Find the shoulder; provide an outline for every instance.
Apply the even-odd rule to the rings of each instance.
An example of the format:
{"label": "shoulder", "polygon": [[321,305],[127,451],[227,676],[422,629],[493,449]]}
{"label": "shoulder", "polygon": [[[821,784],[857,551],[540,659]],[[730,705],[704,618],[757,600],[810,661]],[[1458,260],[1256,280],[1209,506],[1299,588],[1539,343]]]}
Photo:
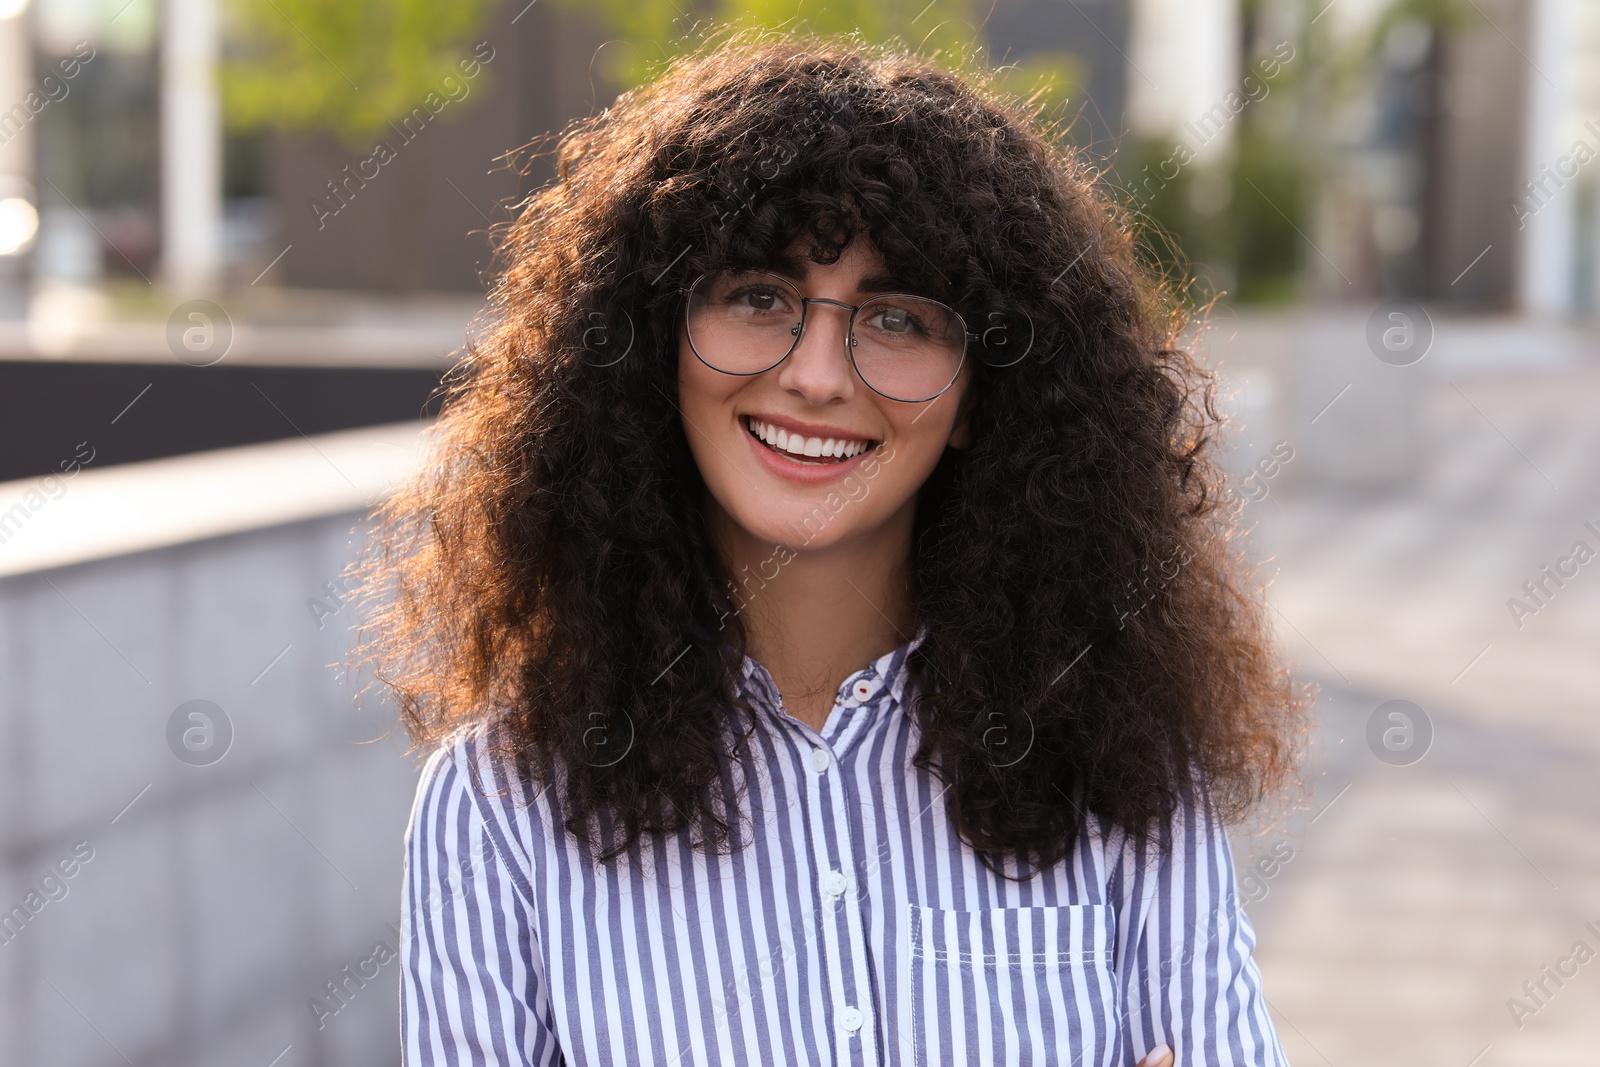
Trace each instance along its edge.
{"label": "shoulder", "polygon": [[481,724],[460,731],[440,743],[426,755],[419,781],[413,816],[426,801],[453,797],[474,798],[474,802],[499,801],[533,803],[543,792],[537,788],[531,788],[513,760],[508,759],[498,744],[497,728],[491,724]]}
{"label": "shoulder", "polygon": [[517,882],[526,886],[534,850],[530,848],[546,823],[541,808],[542,789],[533,788],[493,746],[492,727],[481,726],[458,734],[428,753],[420,775],[407,830],[408,846],[413,853],[428,852],[460,856],[480,850],[493,854]]}
{"label": "shoulder", "polygon": [[427,753],[419,779],[411,813],[409,832],[414,834],[432,829],[442,815],[467,807],[476,808],[474,765],[479,761],[482,748],[482,731],[469,734],[464,733],[442,743]]}

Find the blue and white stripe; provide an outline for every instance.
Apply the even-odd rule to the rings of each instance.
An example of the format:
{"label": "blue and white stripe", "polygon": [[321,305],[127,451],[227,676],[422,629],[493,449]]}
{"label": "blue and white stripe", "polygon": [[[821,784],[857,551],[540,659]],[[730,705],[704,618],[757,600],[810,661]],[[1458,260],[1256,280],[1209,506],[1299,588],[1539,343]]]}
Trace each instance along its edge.
{"label": "blue and white stripe", "polygon": [[746,656],[740,685],[761,719],[745,770],[743,850],[709,857],[679,838],[651,839],[631,856],[603,867],[562,830],[553,795],[478,757],[479,734],[437,750],[423,772],[408,833],[403,925],[402,1037],[407,1065],[630,1064],[1038,1065],[1128,1067],[1162,1041],[1175,1049],[1177,1065],[1286,1065],[1260,986],[1251,926],[1239,903],[1226,833],[1203,809],[1184,808],[1174,820],[1171,853],[1147,850],[1096,822],[1064,862],[1018,883],[992,873],[952,830],[943,801],[946,786],[911,765],[919,734],[904,709],[906,657],[924,633],[848,677],[820,734],[786,714],[767,670]]}

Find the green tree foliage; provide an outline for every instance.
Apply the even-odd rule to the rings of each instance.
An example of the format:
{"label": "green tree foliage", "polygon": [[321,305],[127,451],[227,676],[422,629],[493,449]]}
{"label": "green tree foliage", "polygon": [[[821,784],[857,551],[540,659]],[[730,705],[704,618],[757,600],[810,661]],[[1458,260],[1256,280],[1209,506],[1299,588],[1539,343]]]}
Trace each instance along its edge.
{"label": "green tree foliage", "polygon": [[1220,294],[1239,303],[1284,303],[1297,297],[1316,190],[1316,171],[1306,161],[1314,147],[1303,120],[1308,108],[1307,96],[1322,77],[1320,55],[1302,31],[1291,43],[1290,59],[1255,32],[1263,4],[1258,0],[1241,3],[1241,36],[1246,44],[1231,103],[1196,101],[1196,113],[1232,114],[1223,120],[1229,140],[1223,152],[1202,161],[1193,157],[1199,147],[1193,130],[1176,130],[1168,137],[1129,142],[1115,169],[1139,225],[1143,253],[1187,293],[1192,305],[1205,305]]}
{"label": "green tree foliage", "polygon": [[952,67],[961,67],[974,44],[981,43],[981,22],[990,5],[971,0],[834,0],[826,4],[809,4],[796,0],[716,0],[695,6],[688,0],[553,0],[560,8],[597,15],[608,33],[633,47],[603,51],[600,60],[603,74],[618,88],[628,88],[646,81],[656,67],[693,41],[695,28],[711,24],[735,23],[776,29],[795,28],[826,34],[855,34],[874,42],[897,41],[918,48],[923,54],[944,58]]}
{"label": "green tree foliage", "polygon": [[1008,63],[995,72],[998,87],[1019,99],[1025,109],[1036,112],[1049,123],[1070,118],[1064,113],[1078,97],[1089,76],[1088,65],[1082,57],[1070,52],[1053,50],[1032,53],[1020,60]]}
{"label": "green tree foliage", "polygon": [[[1265,47],[1262,29],[1273,9],[1297,8],[1296,58],[1264,82],[1270,91],[1231,120],[1232,142],[1223,160],[1174,168],[1172,138],[1128,143],[1115,167],[1140,224],[1144,252],[1172,277],[1189,282],[1192,301],[1203,304],[1220,291],[1239,303],[1282,303],[1300,296],[1300,279],[1309,258],[1320,254],[1310,246],[1315,206],[1342,163],[1326,132],[1337,124],[1338,113],[1370,90],[1380,73],[1385,43],[1392,31],[1406,23],[1419,23],[1438,35],[1462,34],[1480,28],[1486,20],[1471,0],[1388,0],[1359,34],[1335,34],[1333,18],[1316,18],[1329,7],[1326,0],[1242,0],[1240,5],[1241,81],[1258,62]],[[1150,180],[1151,173],[1173,175],[1167,180]]]}
{"label": "green tree foliage", "polygon": [[1219,294],[1241,303],[1283,303],[1298,296],[1298,274],[1304,261],[1313,183],[1295,141],[1255,124],[1241,123],[1224,158],[1208,163],[1175,164],[1173,139],[1154,139],[1128,143],[1118,169],[1126,200],[1137,221],[1144,255],[1189,293],[1192,303],[1203,305]]}
{"label": "green tree foliage", "polygon": [[[459,75],[455,62],[466,56],[486,23],[492,0],[225,0],[227,52],[220,74],[225,118],[228,129],[239,132],[271,127],[289,130],[322,130],[334,133],[352,148],[366,145],[390,121],[412,110],[450,74]],[[476,85],[491,73],[484,69]]]}

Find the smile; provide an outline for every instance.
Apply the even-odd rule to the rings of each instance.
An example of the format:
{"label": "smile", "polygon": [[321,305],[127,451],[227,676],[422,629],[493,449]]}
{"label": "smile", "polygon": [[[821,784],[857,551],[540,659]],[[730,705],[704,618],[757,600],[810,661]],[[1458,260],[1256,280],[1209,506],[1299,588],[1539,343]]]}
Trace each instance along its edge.
{"label": "smile", "polygon": [[748,416],[742,416],[741,420],[749,433],[769,449],[795,461],[823,465],[845,462],[877,446],[876,440],[827,437],[807,437]]}

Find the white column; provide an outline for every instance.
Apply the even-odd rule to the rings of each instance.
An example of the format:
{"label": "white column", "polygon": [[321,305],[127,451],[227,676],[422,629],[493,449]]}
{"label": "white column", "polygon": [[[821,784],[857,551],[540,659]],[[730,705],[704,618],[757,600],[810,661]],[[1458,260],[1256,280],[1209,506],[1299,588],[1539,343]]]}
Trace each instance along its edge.
{"label": "white column", "polygon": [[1529,87],[1521,172],[1515,194],[1523,203],[1518,289],[1522,310],[1539,315],[1563,315],[1571,310],[1576,247],[1574,242],[1579,189],[1573,175],[1563,176],[1563,160],[1570,155],[1574,139],[1571,120],[1574,98],[1570,54],[1573,44],[1571,0],[1532,0],[1529,10]]}
{"label": "white column", "polygon": [[220,48],[220,25],[217,0],[165,0],[161,32],[161,169],[163,281],[180,296],[213,291],[220,282],[222,243],[222,141],[221,104],[216,70]]}
{"label": "white column", "polygon": [[1185,124],[1207,120],[1211,109],[1224,105],[1229,93],[1240,89],[1237,0],[1133,0],[1128,57],[1128,116],[1131,129],[1142,135],[1159,136],[1180,135],[1199,159],[1213,158],[1232,138],[1231,122],[1217,123],[1219,128],[1204,139],[1183,133]]}
{"label": "white column", "polygon": [[[32,186],[34,149],[32,119],[25,106],[18,110],[13,106],[22,104],[32,86],[31,44],[25,3],[20,0],[0,0],[0,109],[8,109],[0,115],[0,257],[11,258],[5,254],[38,222]],[[20,244],[17,251],[24,251],[28,245]],[[11,270],[4,277],[12,277],[17,271]],[[26,201],[26,208],[16,201]]]}

